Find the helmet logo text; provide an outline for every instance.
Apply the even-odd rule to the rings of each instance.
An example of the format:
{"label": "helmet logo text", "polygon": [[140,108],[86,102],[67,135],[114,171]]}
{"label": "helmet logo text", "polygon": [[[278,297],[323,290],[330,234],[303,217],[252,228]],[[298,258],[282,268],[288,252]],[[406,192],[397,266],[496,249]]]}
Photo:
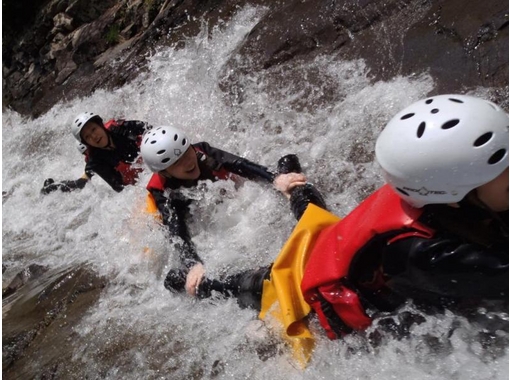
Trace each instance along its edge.
{"label": "helmet logo text", "polygon": [[442,195],[446,194],[446,191],[430,190],[426,189],[428,188],[423,187],[419,189],[415,189],[407,187],[403,187],[403,189],[408,191],[417,193],[422,196],[427,196],[430,194],[438,195]]}

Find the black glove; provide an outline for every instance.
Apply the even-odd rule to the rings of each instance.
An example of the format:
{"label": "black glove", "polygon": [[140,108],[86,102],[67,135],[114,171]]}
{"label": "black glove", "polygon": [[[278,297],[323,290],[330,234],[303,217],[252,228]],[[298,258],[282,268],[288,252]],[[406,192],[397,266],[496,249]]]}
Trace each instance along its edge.
{"label": "black glove", "polygon": [[41,190],[41,194],[48,194],[59,189],[60,185],[61,184],[55,184],[53,179],[51,178],[49,178],[45,180],[43,186]]}
{"label": "black glove", "polygon": [[81,178],[77,180],[65,181],[60,182],[62,183],[55,183],[51,177],[45,180],[42,190],[41,188],[41,194],[48,194],[54,191],[59,189],[63,192],[68,192],[72,191],[76,189],[81,189],[85,186],[88,181],[89,180],[85,178]]}

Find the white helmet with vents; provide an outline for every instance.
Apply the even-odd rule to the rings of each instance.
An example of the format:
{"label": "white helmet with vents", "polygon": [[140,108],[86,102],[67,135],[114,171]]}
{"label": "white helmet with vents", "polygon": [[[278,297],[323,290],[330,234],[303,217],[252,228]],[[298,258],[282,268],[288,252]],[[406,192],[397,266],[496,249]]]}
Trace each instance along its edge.
{"label": "white helmet with vents", "polygon": [[77,147],[78,151],[82,154],[86,154],[85,153],[87,150],[87,146],[84,144],[80,142],[78,144],[77,142]]}
{"label": "white helmet with vents", "polygon": [[464,198],[468,192],[493,180],[508,167],[509,123],[508,114],[492,102],[470,96],[456,95],[440,95],[421,100],[404,109],[391,119],[378,138],[376,144],[375,153],[386,180],[405,201],[416,207],[432,204],[456,203]]}
{"label": "white helmet with vents", "polygon": [[87,122],[92,121],[96,121],[99,125],[103,126],[103,122],[102,118],[98,115],[91,112],[85,112],[78,115],[74,120],[72,124],[71,129],[73,136],[81,143],[83,143],[80,133]]}
{"label": "white helmet with vents", "polygon": [[148,166],[151,171],[156,172],[164,170],[176,162],[186,151],[190,145],[190,142],[183,132],[171,126],[158,126],[145,133],[142,140],[141,149],[141,154],[145,164]]}

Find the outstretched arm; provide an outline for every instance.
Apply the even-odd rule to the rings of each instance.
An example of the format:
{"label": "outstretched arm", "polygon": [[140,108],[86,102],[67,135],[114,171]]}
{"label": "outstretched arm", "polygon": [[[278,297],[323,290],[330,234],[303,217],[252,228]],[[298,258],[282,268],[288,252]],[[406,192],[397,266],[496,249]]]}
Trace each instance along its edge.
{"label": "outstretched arm", "polygon": [[313,203],[317,206],[327,210],[327,207],[323,198],[319,191],[311,184],[306,182],[306,177],[300,173],[288,173],[284,174],[281,174],[277,176],[274,183],[277,190],[283,193],[290,200],[291,210],[298,221],[307,208],[309,203]]}
{"label": "outstretched arm", "polygon": [[211,166],[216,170],[223,168],[230,172],[251,180],[260,180],[264,182],[272,183],[274,179],[274,174],[272,173],[265,167],[243,158],[216,148],[212,147],[207,142],[203,142],[196,145],[207,155],[209,159],[214,160]]}
{"label": "outstretched arm", "polygon": [[179,194],[175,194],[171,199],[166,198],[162,192],[157,190],[152,190],[151,193],[162,216],[163,223],[168,226],[170,234],[171,241],[178,252],[180,262],[186,269],[186,276],[185,289],[188,294],[194,296],[200,283],[205,273],[205,270],[202,261],[198,255],[195,246],[192,241],[185,220],[189,210],[189,201]]}
{"label": "outstretched arm", "polygon": [[189,269],[197,264],[202,262],[196,251],[195,245],[193,244],[186,222],[186,217],[189,211],[189,205],[190,201],[179,194],[173,194],[172,198],[167,198],[164,193],[158,190],[151,190],[158,209],[162,217],[162,221],[168,228],[170,235],[170,240],[175,247],[179,254],[179,259],[183,266]]}
{"label": "outstretched arm", "polygon": [[84,188],[89,180],[89,178],[85,173],[82,177],[76,180],[67,180],[57,183],[51,178],[46,179],[41,190],[41,193],[46,195],[57,190],[61,190],[63,192],[70,192],[74,190]]}

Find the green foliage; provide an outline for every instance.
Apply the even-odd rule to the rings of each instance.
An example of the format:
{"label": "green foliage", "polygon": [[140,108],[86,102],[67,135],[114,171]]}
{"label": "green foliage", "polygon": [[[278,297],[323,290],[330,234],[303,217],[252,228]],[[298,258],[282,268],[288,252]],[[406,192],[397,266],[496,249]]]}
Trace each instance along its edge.
{"label": "green foliage", "polygon": [[146,10],[150,11],[155,5],[155,0],[144,0],[144,5]]}
{"label": "green foliage", "polygon": [[119,25],[115,24],[113,24],[108,30],[107,34],[106,35],[106,41],[109,45],[113,45],[118,43],[120,39],[120,29]]}

